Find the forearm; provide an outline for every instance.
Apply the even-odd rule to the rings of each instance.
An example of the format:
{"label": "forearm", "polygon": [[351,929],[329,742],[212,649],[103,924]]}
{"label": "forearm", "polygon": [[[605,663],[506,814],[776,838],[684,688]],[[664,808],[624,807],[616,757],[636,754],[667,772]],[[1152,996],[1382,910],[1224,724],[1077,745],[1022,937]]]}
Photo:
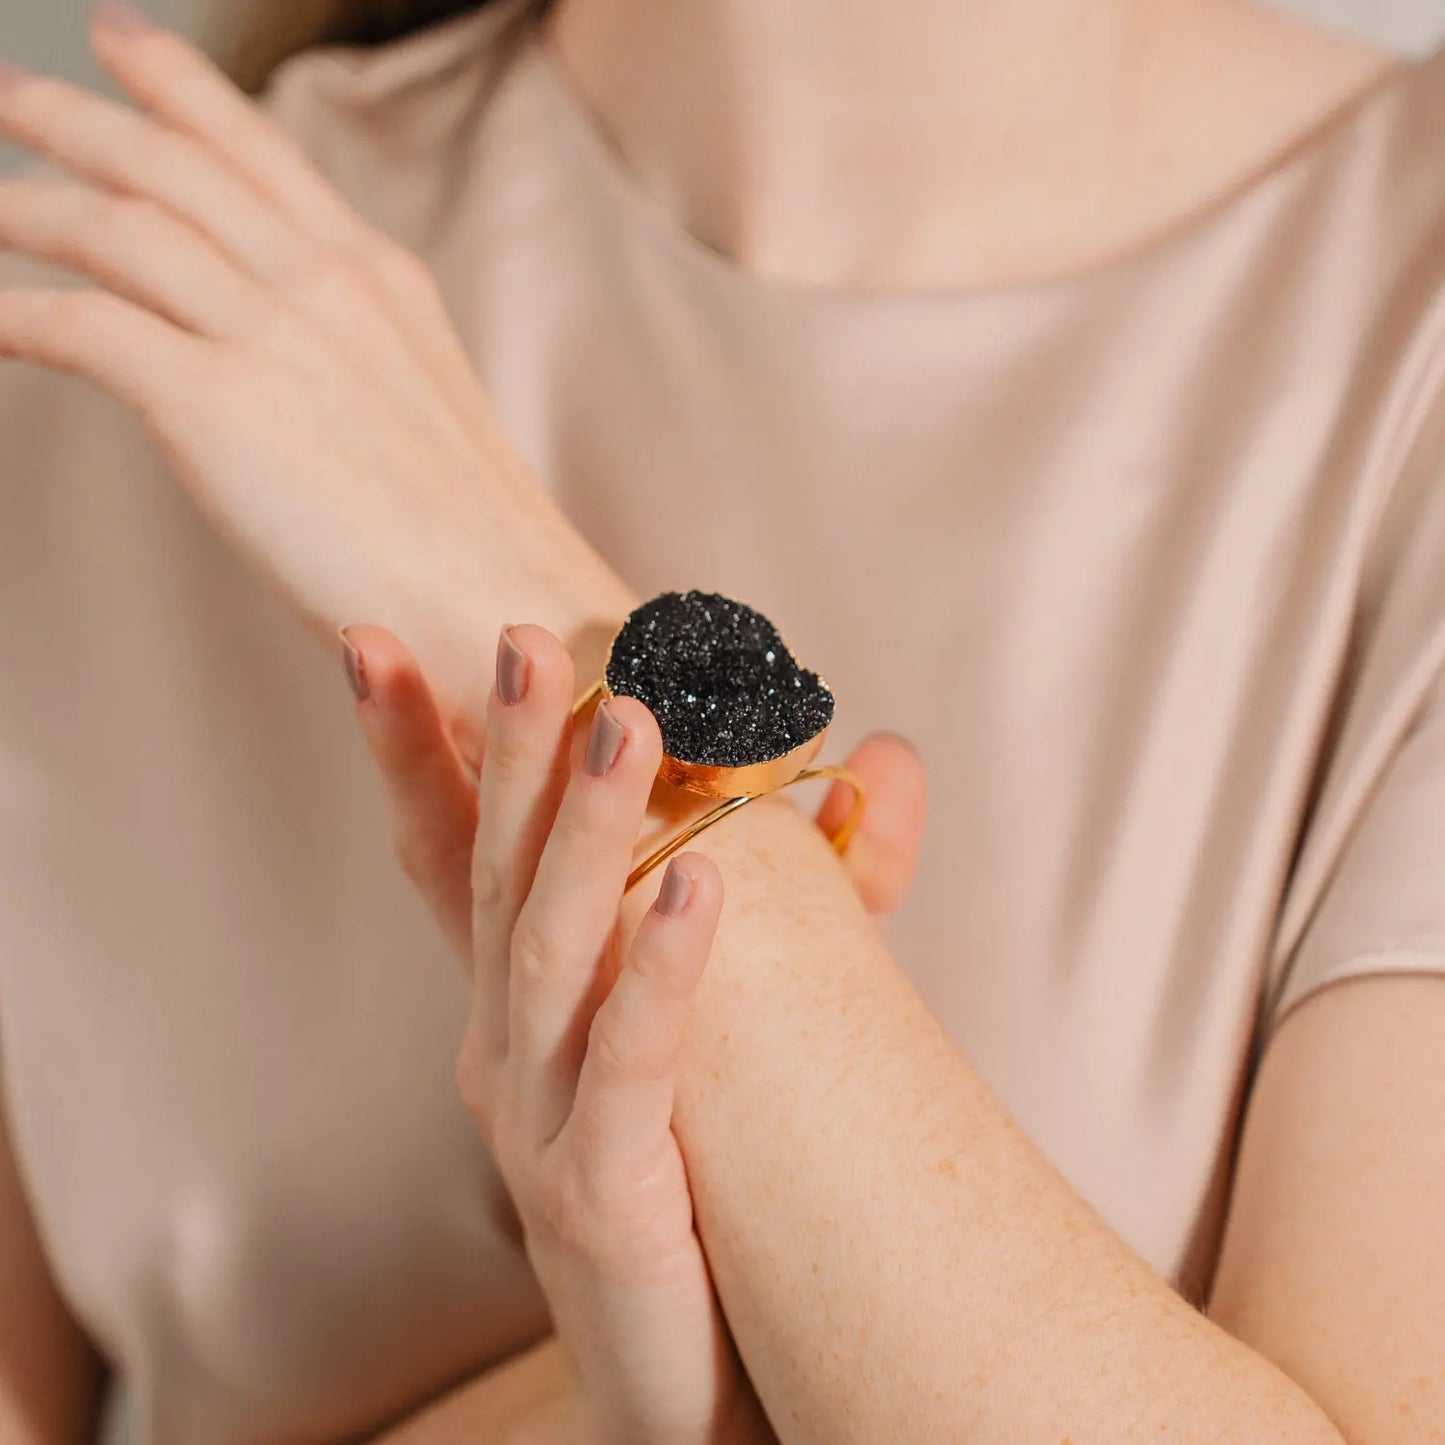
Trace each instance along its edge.
{"label": "forearm", "polygon": [[573,1411],[570,1371],[555,1336],[550,1336],[541,1343],[460,1386],[420,1412],[374,1438],[373,1445],[520,1445],[577,1445],[577,1433],[569,1428]]}
{"label": "forearm", "polygon": [[1277,1439],[1339,1445],[1340,1436],[1302,1391],[1267,1362],[1190,1308],[1113,1235],[1009,1120],[895,968],[827,848],[803,817],[781,801],[748,807],[699,840],[722,866],[728,892],[721,930],[698,1005],[677,1114],[705,1246],[743,1360],[783,1440],[790,1442],[954,1441],[965,1428],[971,1442]]}
{"label": "forearm", "polygon": [[[373,1438],[371,1445],[518,1445],[583,1445],[595,1435],[588,1427],[578,1380],[555,1334],[528,1350],[459,1386],[435,1402]],[[773,1437],[755,1415],[755,1404],[740,1400],[719,1428],[718,1445],[773,1445]]]}
{"label": "forearm", "polygon": [[[781,799],[748,807],[698,840],[721,864],[728,889],[723,923],[696,1016],[676,1112],[705,1245],[743,1359],[784,1441],[955,1440],[962,1427],[977,1441],[1268,1438],[1339,1445],[1340,1436],[1303,1392],[1266,1361],[1190,1308],[1113,1235],[1015,1127],[940,1030],[887,954],[836,861],[809,821]],[[555,569],[543,621],[562,638],[605,637],[637,599],[590,567]],[[531,580],[504,612],[527,617],[537,588]],[[628,907],[646,907],[654,889],[640,887]]]}

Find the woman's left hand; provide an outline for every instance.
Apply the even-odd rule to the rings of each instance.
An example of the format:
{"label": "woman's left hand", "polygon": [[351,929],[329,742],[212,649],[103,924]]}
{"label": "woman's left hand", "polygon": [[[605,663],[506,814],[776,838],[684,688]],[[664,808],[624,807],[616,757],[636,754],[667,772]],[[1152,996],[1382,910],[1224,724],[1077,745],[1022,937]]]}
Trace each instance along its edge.
{"label": "woman's left hand", "polygon": [[359,614],[404,630],[449,706],[469,717],[477,712],[474,637],[493,631],[500,613],[523,610],[571,637],[593,617],[628,610],[628,593],[531,478],[496,417],[423,261],[363,220],[278,123],[244,96],[194,46],[111,2],[100,7],[91,34],[96,55],[133,102],[134,109],[58,80],[0,65],[0,135],[69,173],[64,183],[22,176],[0,180],[0,248],[78,273],[88,286],[0,284],[0,359],[12,357],[88,380],[139,416],[192,500],[218,531],[324,635]]}
{"label": "woman's left hand", "polygon": [[[715,864],[701,854],[679,853],[662,876],[655,901],[629,939],[619,935],[620,902],[662,753],[657,724],[643,704],[623,696],[598,709],[583,747],[572,748],[573,668],[562,645],[541,627],[517,626],[502,635],[478,781],[455,752],[416,664],[391,635],[375,627],[347,629],[348,669],[359,697],[358,714],[392,799],[398,852],[472,972],[472,1003],[458,1080],[519,1211],[528,1250],[577,1380],[573,1436],[620,1445],[712,1445],[773,1439],[733,1350],[694,1225],[685,1164],[671,1125],[675,1064],[718,918],[723,889]],[[922,772],[915,755],[899,740],[878,737],[849,760],[876,786],[880,803],[850,851],[855,861],[890,858],[863,886],[876,902],[895,903],[912,865],[922,819]],[[841,807],[841,790],[824,808]]]}

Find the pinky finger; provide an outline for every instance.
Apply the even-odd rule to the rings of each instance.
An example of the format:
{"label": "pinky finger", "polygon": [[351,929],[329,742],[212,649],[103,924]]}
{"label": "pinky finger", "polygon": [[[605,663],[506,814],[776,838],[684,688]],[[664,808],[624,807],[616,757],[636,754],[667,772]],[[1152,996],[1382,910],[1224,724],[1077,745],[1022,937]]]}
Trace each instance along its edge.
{"label": "pinky finger", "polygon": [[691,1005],[703,976],[722,903],[722,882],[716,865],[703,855],[684,852],[670,862],[655,904],[645,915],[611,991],[593,1018],[568,1130],[592,1178],[622,1182],[636,1179],[655,1164],[671,1124],[676,1068]]}
{"label": "pinky finger", "polygon": [[341,630],[346,671],[357,701],[356,713],[389,799],[396,852],[402,868],[425,899],[468,973],[471,965],[471,854],[477,826],[476,790],[442,721],[435,698],[415,659],[390,632],[378,627],[355,625]]}
{"label": "pinky finger", "polygon": [[192,377],[209,353],[204,342],[141,307],[103,291],[86,289],[13,288],[0,291],[0,356],[27,361],[88,380],[153,423],[174,396],[177,378]]}

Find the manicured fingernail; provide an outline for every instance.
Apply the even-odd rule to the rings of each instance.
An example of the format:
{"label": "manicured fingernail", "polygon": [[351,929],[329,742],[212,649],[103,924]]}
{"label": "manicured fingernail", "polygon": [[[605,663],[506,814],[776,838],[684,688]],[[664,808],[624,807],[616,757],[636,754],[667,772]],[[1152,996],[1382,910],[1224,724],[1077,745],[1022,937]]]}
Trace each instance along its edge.
{"label": "manicured fingernail", "polygon": [[586,772],[594,776],[602,776],[614,765],[626,735],[626,730],[609,709],[605,700],[597,705],[590,730],[585,759]]}
{"label": "manicured fingernail", "polygon": [[676,916],[685,910],[693,892],[694,880],[674,859],[668,863],[655,904],[656,910],[663,915]]}
{"label": "manicured fingernail", "polygon": [[504,626],[499,635],[496,672],[498,693],[502,703],[509,706],[520,702],[526,692],[529,676],[529,661],[525,653],[512,638],[509,626]]}
{"label": "manicured fingernail", "polygon": [[905,747],[916,756],[921,756],[919,747],[912,739],[905,735],[891,730],[880,730],[874,736],[891,739]]}
{"label": "manicured fingernail", "polygon": [[362,654],[351,641],[343,629],[340,634],[342,643],[343,662],[347,678],[357,702],[365,702],[370,697],[370,686]]}
{"label": "manicured fingernail", "polygon": [[136,36],[156,28],[138,11],[120,0],[104,0],[95,10],[96,23],[117,36]]}

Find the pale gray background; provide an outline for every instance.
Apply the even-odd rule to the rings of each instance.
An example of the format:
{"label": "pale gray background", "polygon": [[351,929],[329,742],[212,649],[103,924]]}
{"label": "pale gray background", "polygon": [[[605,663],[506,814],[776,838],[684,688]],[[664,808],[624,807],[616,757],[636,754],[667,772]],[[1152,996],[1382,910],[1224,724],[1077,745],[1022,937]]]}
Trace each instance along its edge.
{"label": "pale gray background", "polygon": [[[0,0],[0,58],[25,66],[99,83],[83,42],[85,18],[91,8],[87,0]],[[1423,54],[1445,42],[1445,0],[1276,0],[1283,7],[1308,18],[1354,32],[1408,53]],[[141,8],[156,21],[214,35],[218,18],[245,5],[248,0],[142,0]],[[0,144],[0,172],[17,159],[13,150]]]}
{"label": "pale gray background", "polygon": [[[99,86],[103,80],[90,57],[85,42],[86,19],[93,7],[89,0],[0,0],[0,59],[29,68],[77,79]],[[215,34],[219,17],[241,12],[249,0],[138,0],[137,7],[156,22],[196,33]],[[15,149],[0,143],[0,172],[15,164],[18,158]]]}

